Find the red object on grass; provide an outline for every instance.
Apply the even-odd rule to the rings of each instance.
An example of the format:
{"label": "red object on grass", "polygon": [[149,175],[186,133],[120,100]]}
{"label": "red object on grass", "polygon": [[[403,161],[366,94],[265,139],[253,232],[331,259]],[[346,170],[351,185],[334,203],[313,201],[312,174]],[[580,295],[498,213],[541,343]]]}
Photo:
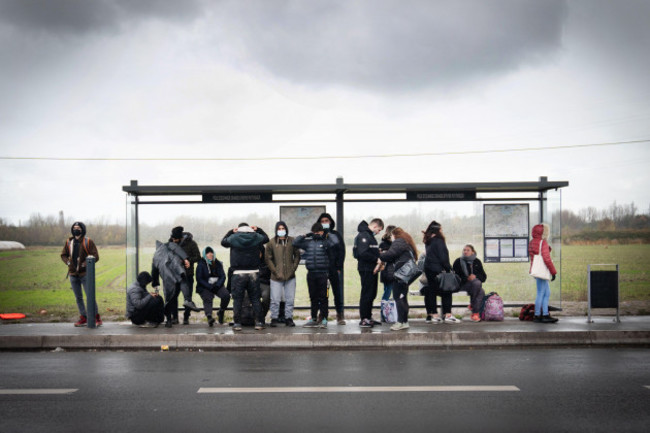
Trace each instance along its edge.
{"label": "red object on grass", "polygon": [[0,314],[0,319],[5,320],[13,320],[22,319],[26,317],[25,314],[21,313],[2,313],[4,314]]}

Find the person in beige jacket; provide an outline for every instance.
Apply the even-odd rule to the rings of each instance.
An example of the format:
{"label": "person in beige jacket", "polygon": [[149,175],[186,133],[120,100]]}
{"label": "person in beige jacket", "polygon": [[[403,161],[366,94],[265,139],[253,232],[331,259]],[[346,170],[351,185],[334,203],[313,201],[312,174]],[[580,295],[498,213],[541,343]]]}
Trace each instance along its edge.
{"label": "person in beige jacket", "polygon": [[293,238],[288,235],[288,228],[285,222],[277,221],[275,228],[275,235],[265,246],[265,261],[271,273],[270,282],[270,295],[271,327],[276,327],[279,323],[278,319],[280,311],[280,303],[284,297],[285,305],[285,322],[286,326],[296,326],[292,318],[294,305],[296,285],[295,273],[300,261],[300,253],[299,249],[293,246]]}

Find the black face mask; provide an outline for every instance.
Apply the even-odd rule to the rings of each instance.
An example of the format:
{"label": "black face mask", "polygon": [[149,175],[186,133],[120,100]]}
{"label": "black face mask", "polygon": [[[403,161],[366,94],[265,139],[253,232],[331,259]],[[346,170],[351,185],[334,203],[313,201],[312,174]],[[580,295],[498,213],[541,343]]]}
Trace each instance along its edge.
{"label": "black face mask", "polygon": [[80,236],[82,234],[82,230],[78,229],[76,229],[72,231],[72,234],[75,236]]}

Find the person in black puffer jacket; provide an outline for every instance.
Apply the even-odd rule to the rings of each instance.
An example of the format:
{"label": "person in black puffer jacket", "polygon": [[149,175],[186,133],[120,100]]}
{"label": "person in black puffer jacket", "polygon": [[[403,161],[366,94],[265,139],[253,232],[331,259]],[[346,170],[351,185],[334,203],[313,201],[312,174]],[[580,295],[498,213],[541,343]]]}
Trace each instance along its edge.
{"label": "person in black puffer jacket", "polygon": [[[431,320],[433,324],[438,324],[444,321],[448,323],[457,323],[460,321],[451,314],[452,300],[452,292],[441,292],[436,289],[437,281],[437,275],[444,271],[450,273],[452,268],[450,262],[448,249],[446,245],[446,241],[440,223],[434,220],[429,225],[424,233],[423,240],[426,246],[426,257],[424,265],[424,271],[428,282],[429,290],[429,296],[425,296],[425,302],[427,305],[427,311],[433,313]],[[444,319],[437,314],[437,296],[441,296],[442,311]]]}
{"label": "person in black puffer jacket", "polygon": [[[384,284],[384,290],[381,300],[389,300],[392,293],[392,286],[394,279],[394,263],[388,263],[382,262],[382,268],[380,274],[380,282]],[[395,225],[389,225],[385,227],[385,232],[382,237],[382,241],[379,245],[379,250],[380,254],[389,250],[391,246],[392,242],[391,234],[393,229],[395,229]],[[383,310],[382,313],[382,321],[385,321],[383,315]]]}
{"label": "person in black puffer jacket", "polygon": [[[305,235],[297,236],[292,245],[305,251],[302,256],[305,260],[305,264],[308,271],[307,280],[309,290],[311,307],[311,320],[306,323],[303,327],[327,327],[328,308],[327,285],[329,274],[330,265],[329,248],[332,246],[324,236],[324,229],[320,223],[315,223],[312,227],[312,233]],[[322,319],[319,325],[317,318],[319,311]]]}
{"label": "person in black puffer jacket", "polygon": [[330,250],[330,262],[329,279],[334,299],[334,304],[336,312],[338,325],[345,325],[343,290],[343,285],[342,280],[343,270],[346,254],[346,250],[342,235],[335,230],[336,224],[330,213],[322,213],[317,222],[320,222],[323,227],[325,237],[331,245]]}
{"label": "person in black puffer jacket", "polygon": [[[380,253],[380,258],[382,262],[394,264],[394,270],[397,271],[406,263],[410,260],[417,260],[417,249],[411,236],[401,228],[398,227],[392,230],[391,237],[393,239],[390,250]],[[408,321],[408,314],[409,310],[408,299],[408,284],[394,278],[393,287],[393,297],[396,304],[398,315],[398,321],[391,328],[391,330],[404,330],[409,328]]]}

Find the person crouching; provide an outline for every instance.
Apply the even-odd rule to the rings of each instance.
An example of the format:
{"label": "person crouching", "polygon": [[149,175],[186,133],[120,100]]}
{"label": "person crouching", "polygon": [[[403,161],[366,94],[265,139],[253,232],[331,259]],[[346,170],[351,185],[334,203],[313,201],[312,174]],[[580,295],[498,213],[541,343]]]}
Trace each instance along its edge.
{"label": "person crouching", "polygon": [[126,306],[126,317],[135,325],[143,325],[147,324],[152,327],[156,327],[165,320],[164,310],[164,302],[158,293],[149,293],[146,289],[147,285],[152,282],[152,276],[147,272],[141,272],[137,277],[136,281],[127,289]]}

